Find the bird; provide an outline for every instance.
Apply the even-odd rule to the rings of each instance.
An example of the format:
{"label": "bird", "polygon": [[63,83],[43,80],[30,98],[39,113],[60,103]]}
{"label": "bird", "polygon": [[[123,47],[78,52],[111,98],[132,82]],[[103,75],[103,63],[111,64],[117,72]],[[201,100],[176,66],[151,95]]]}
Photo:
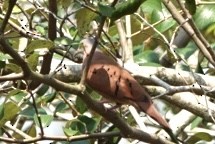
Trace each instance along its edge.
{"label": "bird", "polygon": [[[105,54],[100,50],[96,49],[91,60],[85,81],[87,85],[100,94],[106,99],[120,105],[126,104],[134,106],[138,111],[144,112],[161,125],[165,131],[169,134],[173,141],[177,143],[176,137],[174,135],[168,123],[161,115],[155,107],[151,99],[149,94],[135,79],[129,72],[117,63],[115,59]],[[92,36],[84,39],[80,42],[83,48],[83,70],[88,60],[88,57],[92,48],[93,43],[95,40]]]}

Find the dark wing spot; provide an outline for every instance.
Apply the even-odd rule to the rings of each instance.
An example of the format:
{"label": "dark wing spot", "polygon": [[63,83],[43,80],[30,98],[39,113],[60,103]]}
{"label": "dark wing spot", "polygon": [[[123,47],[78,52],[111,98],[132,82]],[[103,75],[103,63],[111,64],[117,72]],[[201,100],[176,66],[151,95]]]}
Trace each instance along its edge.
{"label": "dark wing spot", "polygon": [[109,69],[111,68],[107,68],[107,71],[111,70]]}
{"label": "dark wing spot", "polygon": [[115,82],[116,88],[114,93],[116,97],[118,95],[119,87],[118,81]]}
{"label": "dark wing spot", "polygon": [[92,73],[95,74],[97,73],[97,70],[95,68]]}
{"label": "dark wing spot", "polygon": [[132,89],[132,84],[127,77],[126,81],[127,80],[129,88],[130,88],[130,90],[131,96],[133,94]]}
{"label": "dark wing spot", "polygon": [[116,71],[114,71],[113,75],[117,74],[116,73]]}
{"label": "dark wing spot", "polygon": [[129,87],[131,88],[132,86],[132,84],[128,78],[126,78],[126,82],[127,81]]}
{"label": "dark wing spot", "polygon": [[109,76],[112,77],[112,75]]}
{"label": "dark wing spot", "polygon": [[121,76],[119,76],[118,81],[119,83],[121,80]]}

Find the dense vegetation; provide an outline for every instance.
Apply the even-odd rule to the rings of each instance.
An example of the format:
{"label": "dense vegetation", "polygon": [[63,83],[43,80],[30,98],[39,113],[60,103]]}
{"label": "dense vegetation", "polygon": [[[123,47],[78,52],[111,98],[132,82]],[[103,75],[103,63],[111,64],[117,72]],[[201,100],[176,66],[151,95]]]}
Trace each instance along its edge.
{"label": "dense vegetation", "polygon": [[1,84],[0,91],[0,141],[7,143],[35,143],[40,141],[58,143],[109,143],[137,143],[141,141],[151,143],[170,143],[168,136],[155,122],[143,113],[138,113],[133,107],[125,105],[115,109],[110,109],[114,104],[102,104],[100,95],[85,85],[83,80],[85,75],[81,75],[81,69],[82,55],[80,51],[81,46],[80,41],[89,36],[94,36],[97,42],[93,45],[109,55],[115,56],[132,75],[147,89],[160,113],[167,119],[175,135],[183,143],[200,143],[213,142],[215,128],[214,79],[215,55],[214,51],[215,39],[215,2],[198,0],[129,0],[125,1],[121,0],[108,1],[68,0],[2,0],[0,4],[0,68],[1,72],[0,79]]}

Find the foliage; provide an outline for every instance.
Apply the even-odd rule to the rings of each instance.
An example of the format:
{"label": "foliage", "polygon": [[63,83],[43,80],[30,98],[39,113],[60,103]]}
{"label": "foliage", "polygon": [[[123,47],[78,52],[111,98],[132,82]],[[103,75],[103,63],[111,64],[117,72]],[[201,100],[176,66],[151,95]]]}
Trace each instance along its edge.
{"label": "foliage", "polygon": [[[118,125],[110,122],[104,117],[89,109],[89,104],[81,97],[82,91],[79,91],[75,88],[73,93],[67,91],[68,87],[55,80],[50,79],[55,78],[55,74],[65,68],[64,62],[73,63],[77,62],[76,56],[80,42],[85,37],[91,35],[97,35],[102,22],[105,22],[99,41],[99,48],[107,50],[114,54],[124,48],[121,40],[123,36],[126,40],[127,48],[125,54],[129,48],[132,52],[132,56],[123,61],[134,61],[135,63],[150,69],[150,67],[157,68],[163,67],[170,68],[176,73],[180,75],[180,80],[177,78],[169,78],[172,74],[161,75],[160,73],[156,75],[160,80],[156,82],[145,77],[143,84],[149,84],[152,86],[147,88],[152,95],[156,95],[163,94],[161,88],[165,88],[165,93],[169,95],[182,94],[185,92],[193,94],[194,100],[194,104],[180,105],[180,98],[177,102],[164,99],[157,104],[161,113],[167,112],[167,117],[171,122],[171,118],[180,113],[181,109],[185,109],[193,114],[191,120],[188,120],[181,124],[182,117],[176,121],[180,130],[175,132],[179,139],[190,144],[213,141],[214,135],[211,131],[214,131],[213,116],[215,116],[213,87],[212,82],[206,81],[207,85],[202,84],[195,74],[201,73],[210,77],[214,75],[213,54],[215,42],[214,40],[215,32],[215,11],[214,2],[208,0],[206,5],[203,1],[187,0],[181,6],[179,0],[173,1],[173,5],[177,7],[176,12],[188,19],[188,13],[194,24],[189,19],[182,24],[178,24],[177,17],[165,3],[165,0],[137,0],[117,1],[116,5],[108,3],[107,1],[87,1],[56,0],[57,5],[54,4],[55,0],[43,1],[33,1],[17,0],[10,15],[9,8],[14,1],[10,0],[1,2],[0,9],[0,31],[1,35],[0,42],[0,66],[1,74],[0,78],[1,86],[0,92],[1,96],[0,101],[0,141],[19,143],[26,139],[30,142],[37,142],[43,140],[49,140],[53,142],[70,143],[67,141],[74,141],[74,143],[91,143],[103,141],[109,143],[118,143],[124,135],[117,133],[119,131],[123,134]],[[132,112],[128,112],[127,105],[113,111],[122,117],[123,120],[127,122],[128,126],[137,127],[138,125]],[[99,102],[103,100],[99,94],[87,87],[87,92],[91,95],[93,100]],[[189,24],[193,30],[193,34],[190,38],[187,33],[183,34],[180,31],[185,24]],[[193,83],[186,79],[179,73],[180,69],[192,73]],[[208,51],[208,56],[200,49],[198,43],[202,43]],[[201,32],[203,38],[196,42],[192,37],[200,37],[197,32]],[[72,81],[68,85],[77,86],[78,81]],[[56,135],[62,135],[57,137],[48,134],[56,130]],[[78,75],[77,73],[75,80],[80,79],[80,69]],[[50,25],[54,25],[56,23],[56,29],[50,29]],[[201,103],[198,110],[192,107]],[[130,139],[125,139],[129,142],[133,141],[132,134]],[[38,79],[34,79],[34,75],[39,74]],[[122,24],[122,28],[117,25],[118,21]],[[161,130],[155,127],[156,132],[152,131],[154,133]],[[124,35],[120,33],[120,29],[124,31]],[[53,10],[56,5],[57,13]],[[197,112],[205,110],[203,114]],[[13,49],[11,50],[6,47],[7,45]],[[146,124],[150,122],[145,118]],[[19,53],[20,58],[16,58]],[[65,74],[68,80],[69,76]],[[9,14],[8,20],[6,15]],[[202,100],[205,95],[206,99]],[[182,7],[184,6],[186,13]],[[193,86],[197,84],[197,88]]]}

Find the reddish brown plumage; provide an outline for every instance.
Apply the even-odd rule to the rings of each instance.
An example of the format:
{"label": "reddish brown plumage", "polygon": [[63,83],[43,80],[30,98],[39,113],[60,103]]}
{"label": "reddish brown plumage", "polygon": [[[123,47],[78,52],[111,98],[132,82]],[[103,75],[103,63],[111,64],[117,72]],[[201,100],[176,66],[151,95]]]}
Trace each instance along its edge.
{"label": "reddish brown plumage", "polygon": [[[89,70],[87,75],[86,82],[89,86],[98,92],[107,99],[108,99],[120,104],[128,104],[132,105],[137,109],[144,112],[154,119],[155,120],[162,126],[166,129],[170,129],[168,124],[165,119],[162,118],[162,117],[156,109],[153,104],[151,99],[149,95],[141,85],[133,78],[129,72],[120,66],[112,59],[108,56],[97,50],[94,54],[91,63]],[[89,39],[87,39],[88,41],[88,45],[87,43],[86,45],[87,41],[83,41],[84,49],[85,53],[84,54],[84,64],[82,65],[85,65],[88,59],[87,55],[88,55],[91,49],[91,45],[89,45]]]}

